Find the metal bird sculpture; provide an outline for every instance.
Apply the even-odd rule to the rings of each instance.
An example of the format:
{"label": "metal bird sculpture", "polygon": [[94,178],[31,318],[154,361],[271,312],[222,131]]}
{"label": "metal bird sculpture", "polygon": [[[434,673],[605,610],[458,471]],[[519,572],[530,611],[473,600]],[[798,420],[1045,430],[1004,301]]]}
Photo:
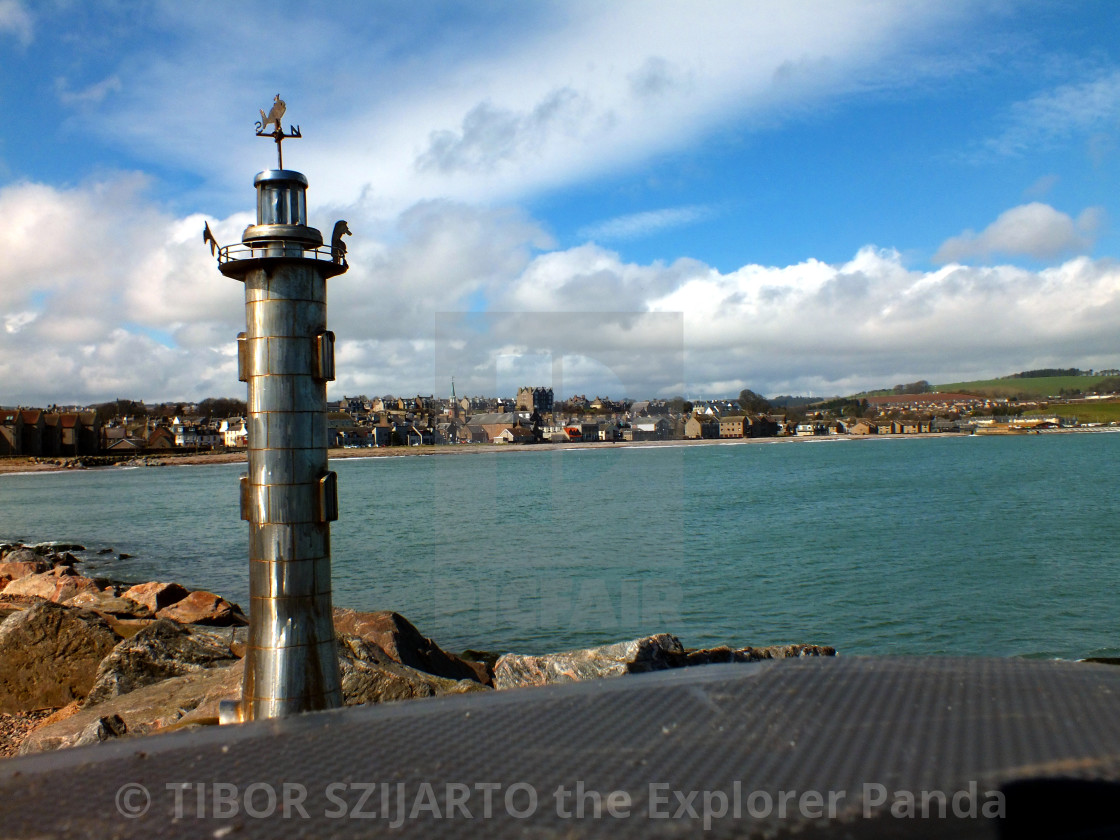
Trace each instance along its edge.
{"label": "metal bird sculpture", "polygon": [[344,235],[352,235],[347,223],[344,219],[336,222],[333,230],[331,244],[331,250],[333,262],[346,265],[346,258],[347,247],[342,238]]}
{"label": "metal bird sculpture", "polygon": [[281,120],[286,111],[286,103],[281,99],[278,93],[274,99],[272,106],[267,116],[262,108],[260,111],[262,122],[262,133],[271,124],[275,124],[275,131],[279,132],[282,131]]}
{"label": "metal bird sculpture", "polygon": [[212,256],[220,249],[220,246],[209,227],[208,222],[204,222],[204,227],[203,238],[204,242],[209,244]]}

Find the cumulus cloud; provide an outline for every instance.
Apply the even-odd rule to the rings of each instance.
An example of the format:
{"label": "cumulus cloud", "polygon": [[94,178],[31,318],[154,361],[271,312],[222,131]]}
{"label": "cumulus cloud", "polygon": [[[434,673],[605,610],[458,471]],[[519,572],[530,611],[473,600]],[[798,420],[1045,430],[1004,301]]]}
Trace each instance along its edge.
{"label": "cumulus cloud", "polygon": [[[7,403],[83,402],[132,394],[158,398],[173,396],[177,388],[192,393],[211,378],[224,350],[214,342],[183,341],[169,348],[152,335],[217,323],[231,345],[243,316],[240,288],[216,272],[201,241],[202,219],[174,220],[144,199],[145,178],[126,174],[64,190],[30,182],[0,188],[0,215],[8,220],[0,234],[5,259],[0,264],[0,307],[7,312],[0,338],[0,378],[6,389],[0,400]],[[236,221],[215,222],[222,234],[232,239]]]}
{"label": "cumulus cloud", "polygon": [[1002,255],[1013,257],[1029,257],[1042,260],[1089,249],[1104,220],[1104,209],[1099,207],[1086,208],[1076,220],[1044,203],[1033,202],[1012,208],[1004,212],[991,224],[979,233],[970,230],[944,241],[932,259],[938,264]]}
{"label": "cumulus cloud", "polygon": [[[915,379],[946,381],[1031,367],[1115,364],[1115,325],[1120,317],[1120,265],[1083,256],[1038,272],[1013,266],[971,267],[953,263],[931,272],[910,269],[897,252],[866,247],[840,265],[811,260],[785,266],[746,265],[726,273],[695,259],[636,264],[595,243],[558,251],[540,225],[521,210],[426,200],[396,215],[375,216],[359,205],[340,209],[352,220],[351,271],[329,281],[329,321],[339,340],[333,394],[447,393],[454,375],[459,393],[494,393],[544,375],[559,391],[632,397],[726,395],[747,387],[763,393],[839,393]],[[236,376],[234,337],[243,327],[243,289],[220,274],[201,238],[203,216],[174,217],[146,200],[144,178],[123,175],[66,189],[27,183],[0,188],[0,214],[11,222],[0,230],[0,308],[0,403],[92,402],[119,397],[182,400],[245,393]],[[243,214],[208,221],[221,243],[235,241],[250,218]]]}
{"label": "cumulus cloud", "polygon": [[[1081,258],[1039,272],[1008,266],[975,268],[955,265],[929,272],[908,269],[897,252],[866,247],[847,263],[833,265],[814,260],[783,267],[749,265],[725,274],[697,261],[642,265],[623,262],[613,253],[591,245],[537,256],[493,304],[507,310],[464,315],[441,313],[436,320],[436,382],[446,384],[453,374],[460,385],[488,392],[486,385],[510,379],[501,372],[522,358],[526,369],[541,372],[543,358],[558,366],[546,384],[561,385],[565,392],[610,393],[622,386],[630,397],[728,395],[747,387],[766,393],[848,393],[863,388],[923,378],[939,381],[998,374],[1031,365],[1086,364],[1088,359],[1114,359],[1113,321],[1120,313],[1120,265]],[[600,289],[598,296],[568,294],[575,287]],[[586,311],[589,300],[603,301],[600,309]]]}

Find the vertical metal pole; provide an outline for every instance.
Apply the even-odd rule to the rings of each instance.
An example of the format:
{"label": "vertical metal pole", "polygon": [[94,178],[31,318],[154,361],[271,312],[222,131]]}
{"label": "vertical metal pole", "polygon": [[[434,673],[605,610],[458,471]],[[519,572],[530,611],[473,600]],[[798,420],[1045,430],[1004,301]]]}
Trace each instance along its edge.
{"label": "vertical metal pole", "polygon": [[329,520],[336,518],[333,476],[327,469],[326,426],[326,384],[328,371],[322,355],[332,352],[326,329],[326,280],[312,266],[293,262],[245,274],[247,334],[245,343],[249,401],[249,465],[245,493],[250,532],[250,622],[240,720],[280,716],[341,705],[341,691],[332,619]]}

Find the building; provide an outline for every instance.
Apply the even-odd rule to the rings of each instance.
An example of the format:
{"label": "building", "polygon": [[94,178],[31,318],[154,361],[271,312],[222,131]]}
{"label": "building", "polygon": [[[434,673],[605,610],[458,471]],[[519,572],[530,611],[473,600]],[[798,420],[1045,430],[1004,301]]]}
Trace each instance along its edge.
{"label": "building", "polygon": [[554,404],[554,394],[552,388],[537,387],[533,388],[527,387],[521,387],[518,391],[515,404],[515,410],[541,414],[552,413]]}
{"label": "building", "polygon": [[720,435],[720,421],[711,416],[699,416],[694,414],[685,422],[684,438],[693,440],[706,439],[718,439]]}
{"label": "building", "polygon": [[748,417],[744,415],[732,415],[719,418],[719,438],[742,438],[749,435],[750,431],[750,421]]}

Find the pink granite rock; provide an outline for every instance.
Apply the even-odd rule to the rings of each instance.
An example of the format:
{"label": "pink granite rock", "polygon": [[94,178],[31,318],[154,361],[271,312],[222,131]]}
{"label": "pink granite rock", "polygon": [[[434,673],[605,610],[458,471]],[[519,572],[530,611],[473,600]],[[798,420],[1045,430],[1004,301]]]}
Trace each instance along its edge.
{"label": "pink granite rock", "polygon": [[394,661],[426,673],[453,680],[473,680],[492,686],[491,676],[484,663],[467,661],[444,651],[431,639],[425,636],[403,616],[391,611],[361,612],[337,607],[334,611],[334,626],[339,635],[355,635],[378,646]]}
{"label": "pink granite rock", "polygon": [[163,608],[156,613],[157,618],[164,618],[187,624],[199,624],[215,626],[228,626],[248,623],[246,618],[238,606],[210,592],[197,590],[168,607]]}
{"label": "pink granite rock", "polygon": [[3,590],[4,595],[29,595],[41,597],[57,603],[62,603],[85,591],[101,592],[101,587],[96,581],[76,574],[66,567],[58,567],[52,571],[24,576],[9,583]]}
{"label": "pink granite rock", "polygon": [[145,606],[154,613],[183,599],[189,594],[189,590],[176,583],[169,583],[153,581],[134,586],[121,593],[122,597],[128,598]]}
{"label": "pink granite rock", "polygon": [[25,561],[4,562],[0,563],[0,578],[6,577],[10,580],[16,580],[29,575],[43,573],[50,570],[50,565],[41,559]]}

